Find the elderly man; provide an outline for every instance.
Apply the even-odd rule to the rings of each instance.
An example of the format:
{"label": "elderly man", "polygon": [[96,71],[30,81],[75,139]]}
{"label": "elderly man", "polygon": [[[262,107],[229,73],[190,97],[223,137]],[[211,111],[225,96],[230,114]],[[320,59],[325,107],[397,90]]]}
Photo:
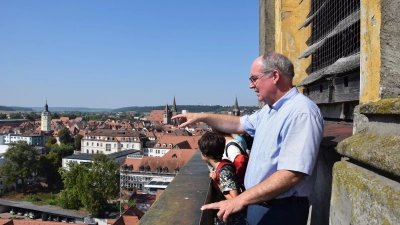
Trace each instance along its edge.
{"label": "elderly man", "polygon": [[323,134],[323,118],[318,107],[308,98],[303,95],[293,86],[294,68],[292,62],[284,56],[278,53],[271,52],[258,57],[252,64],[250,74],[250,88],[256,92],[259,101],[263,101],[266,105],[260,110],[251,115],[239,117],[227,115],[213,114],[187,113],[178,115],[172,118],[179,118],[181,128],[202,121],[218,130],[230,133],[247,133],[254,137],[250,158],[245,178],[246,191],[234,198],[224,201],[205,205],[200,209],[219,209],[217,216],[225,222],[229,215],[247,208],[247,224],[306,224],[308,219],[309,203],[307,198],[313,190],[316,178],[316,163],[320,144]]}

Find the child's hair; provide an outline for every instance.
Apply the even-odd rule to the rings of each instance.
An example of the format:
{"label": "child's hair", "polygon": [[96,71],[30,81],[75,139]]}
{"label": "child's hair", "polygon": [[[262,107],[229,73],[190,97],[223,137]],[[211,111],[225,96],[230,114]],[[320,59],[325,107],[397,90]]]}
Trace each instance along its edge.
{"label": "child's hair", "polygon": [[204,156],[209,157],[216,160],[222,160],[223,152],[224,154],[225,144],[225,139],[221,134],[210,132],[206,132],[198,141],[198,145],[201,152]]}

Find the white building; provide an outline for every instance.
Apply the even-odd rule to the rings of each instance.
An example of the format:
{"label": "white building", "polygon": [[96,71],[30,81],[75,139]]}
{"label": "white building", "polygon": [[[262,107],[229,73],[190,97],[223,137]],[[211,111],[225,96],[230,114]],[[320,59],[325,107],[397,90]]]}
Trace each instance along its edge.
{"label": "white building", "polygon": [[131,149],[138,150],[142,152],[143,144],[140,139],[145,137],[144,135],[136,131],[130,130],[120,130],[102,129],[98,129],[88,134],[82,139],[81,144],[81,152],[84,153],[93,154],[97,153],[110,154],[122,151]]}
{"label": "white building", "polygon": [[[10,133],[6,135],[2,135],[4,139],[4,144],[6,144],[15,143],[19,141],[23,141],[27,143],[29,145],[43,145],[46,143],[47,139],[46,137],[38,134],[10,134]],[[1,143],[3,141],[0,141],[0,145]]]}

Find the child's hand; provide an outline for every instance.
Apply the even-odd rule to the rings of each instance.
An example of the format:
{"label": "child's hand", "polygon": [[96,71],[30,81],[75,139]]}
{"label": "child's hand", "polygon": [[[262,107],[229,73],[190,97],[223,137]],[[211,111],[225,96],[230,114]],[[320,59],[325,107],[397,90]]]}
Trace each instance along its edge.
{"label": "child's hand", "polygon": [[216,175],[215,171],[211,171],[213,172],[210,172],[209,177],[213,180],[215,181],[216,179]]}

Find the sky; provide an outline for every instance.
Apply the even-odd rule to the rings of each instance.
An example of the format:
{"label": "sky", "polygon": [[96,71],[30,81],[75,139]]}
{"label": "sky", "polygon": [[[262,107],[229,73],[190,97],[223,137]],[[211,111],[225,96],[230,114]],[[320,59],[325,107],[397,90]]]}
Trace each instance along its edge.
{"label": "sky", "polygon": [[259,1],[227,0],[203,0],[199,1],[183,0],[119,0],[115,1],[105,0],[0,0],[0,87],[2,94],[0,106],[43,107],[47,100],[49,107],[117,108],[133,106],[156,106],[171,105],[175,96],[177,105],[234,105],[236,97],[240,106],[254,106],[258,105],[256,93],[249,88],[249,75],[251,63],[258,55],[258,7]]}

